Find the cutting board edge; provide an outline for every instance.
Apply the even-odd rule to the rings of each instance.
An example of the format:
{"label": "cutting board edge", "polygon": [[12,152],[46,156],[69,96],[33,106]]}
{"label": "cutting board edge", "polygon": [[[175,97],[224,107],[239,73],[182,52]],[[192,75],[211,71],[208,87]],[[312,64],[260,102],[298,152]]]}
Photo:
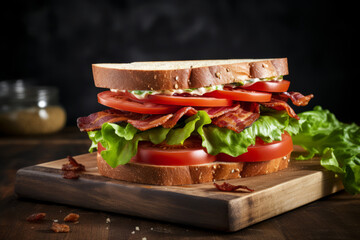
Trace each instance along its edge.
{"label": "cutting board edge", "polygon": [[[152,215],[141,213],[141,211],[129,211],[128,209],[110,208],[105,205],[91,205],[91,201],[85,202],[81,204],[72,201],[68,198],[54,198],[52,193],[43,189],[37,187],[36,181],[41,181],[47,179],[46,184],[53,184],[52,179],[62,179],[61,175],[55,177],[55,175],[50,173],[40,177],[36,175],[38,171],[34,171],[34,167],[38,168],[42,168],[44,167],[30,166],[18,170],[16,174],[15,193],[20,198],[24,198],[35,199],[43,201],[81,207],[85,208],[117,213],[150,219],[170,222],[185,225],[221,231],[228,231],[230,224],[228,221],[228,213],[229,201],[215,198],[207,198],[200,196],[186,195],[181,193],[161,191],[161,190],[149,188],[149,189],[144,188],[142,191],[148,191],[152,193],[153,197],[160,197],[165,194],[167,198],[171,198],[175,202],[180,196],[184,197],[177,202],[190,206],[196,205],[193,209],[197,211],[207,205],[210,211],[207,211],[207,216],[193,216],[184,214],[184,210],[173,208],[177,214]],[[98,181],[98,184],[109,184],[117,187],[123,190],[129,187],[119,184],[114,184],[110,178],[105,182]],[[78,186],[68,181],[75,181],[73,180],[63,180],[68,182],[69,186],[75,187],[71,192],[71,197],[74,197],[74,193]],[[179,215],[185,216],[184,219],[179,220]],[[98,178],[107,178],[100,176],[94,176]],[[56,184],[51,187],[56,190]],[[121,201],[117,206],[122,206]],[[146,195],[146,193],[142,193],[139,195]],[[84,177],[81,181],[86,181]],[[136,188],[134,188],[134,192],[137,192]],[[26,181],[26,185],[22,183]],[[64,193],[61,197],[65,197]],[[54,169],[49,170],[53,171]]]}
{"label": "cutting board edge", "polygon": [[[284,188],[284,185],[288,183],[279,184],[262,191],[261,194],[256,194],[248,195],[242,198],[230,200],[229,203],[229,231],[232,232],[242,229],[254,224],[271,218],[295,209],[345,189],[340,178],[336,177],[335,174],[329,171],[319,171],[291,181],[290,180],[292,187],[287,186]],[[273,196],[273,191],[283,193],[282,199],[288,199],[284,196],[291,196],[292,192],[297,192],[304,189],[309,190],[307,195],[309,198],[298,201],[294,199],[290,199],[290,205],[285,208],[280,208],[280,210],[269,213],[269,209],[274,210],[274,204],[269,201]],[[253,221],[255,218],[247,216],[246,211],[240,212],[239,216],[235,217],[232,215],[245,205],[254,208],[259,208],[257,220]],[[322,191],[318,194],[312,194],[317,192],[315,191],[311,192],[311,190],[319,185],[322,186]],[[298,184],[304,182],[309,184],[303,185]],[[312,185],[310,180],[315,181]],[[279,206],[286,206],[285,204],[281,205]],[[284,189],[287,189],[283,192]]]}

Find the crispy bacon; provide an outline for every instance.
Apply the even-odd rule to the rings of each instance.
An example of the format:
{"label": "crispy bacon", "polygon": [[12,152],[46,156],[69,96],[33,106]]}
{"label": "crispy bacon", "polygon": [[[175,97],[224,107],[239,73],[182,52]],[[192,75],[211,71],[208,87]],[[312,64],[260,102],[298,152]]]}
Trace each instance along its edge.
{"label": "crispy bacon", "polygon": [[281,100],[286,102],[289,98],[295,106],[304,106],[308,105],[309,101],[315,96],[312,94],[305,96],[298,92],[283,92],[281,93],[273,94],[272,97],[276,99]]}
{"label": "crispy bacon", "polygon": [[26,220],[29,222],[37,222],[44,219],[46,217],[46,213],[33,213],[35,214],[30,214],[32,215],[28,216]]}
{"label": "crispy bacon", "polygon": [[262,103],[260,104],[266,107],[268,107],[279,111],[284,110],[286,110],[289,116],[294,118],[298,120],[300,119],[293,109],[284,101],[273,98],[272,98],[270,102]]}
{"label": "crispy bacon", "polygon": [[77,162],[72,156],[68,156],[67,159],[68,157],[69,162],[65,164],[62,165],[63,177],[63,178],[68,179],[78,179],[79,177],[79,172],[85,171],[85,167],[84,165]]}
{"label": "crispy bacon", "polygon": [[240,185],[233,185],[229,183],[225,182],[224,183],[220,185],[216,183],[214,183],[215,187],[219,190],[222,191],[233,192],[237,190],[238,189],[243,189],[248,191],[253,192],[254,190],[247,187],[248,186]]}
{"label": "crispy bacon", "polygon": [[239,133],[240,132],[244,130],[246,128],[251,126],[259,117],[260,116],[259,105],[258,103],[242,103],[241,102],[242,106],[241,108],[240,105],[238,109],[234,111],[228,112],[220,116],[213,119],[212,122],[215,125],[219,127],[224,127]]}
{"label": "crispy bacon", "polygon": [[84,165],[79,163],[71,156],[67,156],[67,157],[69,161],[68,163],[62,165],[62,170],[65,171],[85,171],[85,167]]}
{"label": "crispy bacon", "polygon": [[106,110],[94,113],[86,117],[79,117],[77,120],[77,124],[78,128],[82,131],[91,131],[100,129],[101,127],[105,122],[116,123],[129,120],[130,119],[137,120],[142,118],[144,114],[140,114],[131,112],[127,112],[114,109],[108,109]]}
{"label": "crispy bacon", "polygon": [[159,115],[141,114],[129,112],[124,112],[119,110],[113,109],[108,109],[100,112],[94,113],[86,117],[81,117],[77,119],[77,125],[81,131],[91,131],[100,129],[102,125],[106,122],[114,123],[123,122],[127,122],[131,124],[139,130],[144,131],[161,125],[165,128],[170,128],[174,127],[181,117],[185,115],[190,116],[196,114],[198,110],[203,110],[208,113],[210,118],[215,118],[230,112],[234,112],[240,108],[240,104],[234,104],[233,106],[227,107],[215,107],[201,108],[185,107],[181,108],[174,113],[173,114]]}
{"label": "crispy bacon", "polygon": [[174,114],[168,114],[166,115],[147,115],[147,117],[143,119],[136,120],[128,119],[127,122],[131,124],[136,128],[142,131],[144,131],[161,125],[167,122],[173,115]]}
{"label": "crispy bacon", "polygon": [[181,117],[185,115],[193,115],[197,113],[197,111],[192,107],[184,107],[180,109],[175,113],[174,113],[172,117],[169,119],[163,124],[161,125],[165,128],[170,128],[174,127]]}
{"label": "crispy bacon", "polygon": [[197,110],[202,110],[206,112],[208,112],[207,113],[211,119],[217,117],[218,117],[226,113],[230,112],[235,111],[240,108],[240,104],[238,103],[233,105],[229,107],[213,107],[201,108],[197,108]]}

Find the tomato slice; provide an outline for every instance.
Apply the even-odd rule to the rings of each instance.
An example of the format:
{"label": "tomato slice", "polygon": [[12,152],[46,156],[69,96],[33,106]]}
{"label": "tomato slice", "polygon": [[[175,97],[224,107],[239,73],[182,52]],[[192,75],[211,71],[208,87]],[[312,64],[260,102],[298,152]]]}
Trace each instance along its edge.
{"label": "tomato slice", "polygon": [[226,154],[221,153],[217,155],[217,161],[234,162],[251,162],[268,161],[277,158],[285,156],[293,150],[293,145],[291,137],[286,131],[282,136],[282,141],[274,141],[270,143],[265,143],[258,137],[256,141],[256,144],[249,147],[247,152],[237,157],[233,157]]}
{"label": "tomato slice", "polygon": [[136,156],[132,159],[132,163],[133,162],[156,165],[179,166],[183,166],[203,164],[213,162],[216,160],[216,156],[211,155],[207,153],[205,149],[199,144],[195,144],[191,139],[187,139],[184,143],[184,145],[177,145],[173,146],[169,145],[154,145],[148,142],[144,142],[139,144],[138,148],[138,152]]}
{"label": "tomato slice", "polygon": [[256,82],[252,84],[248,85],[240,86],[240,88],[248,90],[252,90],[266,92],[285,92],[288,90],[290,83],[290,82],[286,80],[281,80],[283,81],[264,81]]}
{"label": "tomato slice", "polygon": [[[153,165],[174,166],[185,166],[203,164],[213,162],[216,160],[216,156],[211,155],[207,153],[205,149],[201,145],[201,139],[189,138],[185,140],[184,145],[173,145],[161,144],[155,145],[150,142],[139,142],[137,155],[131,159],[131,162],[136,163],[149,164]],[[98,153],[101,153],[101,151],[106,150],[99,142],[98,144]]]}
{"label": "tomato slice", "polygon": [[120,93],[113,92],[109,91],[105,91],[98,94],[98,102],[106,106],[120,110],[139,113],[146,114],[165,114],[172,113],[178,110],[180,107],[174,106],[164,105],[146,102],[142,102],[134,101]]}
{"label": "tomato slice", "polygon": [[148,99],[148,101],[152,103],[163,104],[173,105],[190,106],[214,107],[232,106],[232,100],[224,98],[200,97],[190,97],[163,95],[149,95],[147,99]]}
{"label": "tomato slice", "polygon": [[259,92],[245,90],[239,89],[233,90],[215,90],[215,91],[204,94],[204,96],[219,98],[225,98],[233,100],[241,101],[254,102],[269,102],[271,99],[271,93]]}

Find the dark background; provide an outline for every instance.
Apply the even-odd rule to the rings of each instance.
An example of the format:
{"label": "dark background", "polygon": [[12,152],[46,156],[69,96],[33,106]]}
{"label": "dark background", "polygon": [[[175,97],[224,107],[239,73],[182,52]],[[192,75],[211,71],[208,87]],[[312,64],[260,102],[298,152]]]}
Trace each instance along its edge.
{"label": "dark background", "polygon": [[145,0],[109,1],[63,1],[9,1],[6,7],[2,6],[1,15],[1,53],[0,80],[11,79],[36,79],[40,84],[57,86],[60,91],[60,100],[68,114],[68,125],[76,125],[76,118],[105,108],[96,101],[96,93],[102,90],[94,88],[90,64],[101,62],[123,62],[153,60],[221,59],[232,58],[264,58],[287,57],[289,61],[290,75],[285,78],[293,82],[289,89],[306,94],[314,93],[315,97],[307,107],[302,108],[294,107],[296,112],[312,109],[316,104],[333,111],[342,122],[359,122],[355,97],[359,92],[354,85],[356,64],[349,59],[354,55],[353,43],[357,42],[356,8],[345,1],[228,1],[224,0],[192,1],[151,1]]}

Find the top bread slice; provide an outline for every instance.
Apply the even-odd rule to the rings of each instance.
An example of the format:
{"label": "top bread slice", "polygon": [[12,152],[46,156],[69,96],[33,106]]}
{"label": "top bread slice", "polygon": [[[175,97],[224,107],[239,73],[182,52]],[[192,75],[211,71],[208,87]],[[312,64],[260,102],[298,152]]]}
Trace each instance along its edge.
{"label": "top bread slice", "polygon": [[105,63],[92,65],[93,76],[96,87],[123,90],[167,90],[197,88],[237,82],[255,78],[268,78],[277,77],[288,74],[288,65],[287,58],[275,58],[273,59],[240,59],[218,60],[175,61],[137,62],[122,64],[115,64]]}

